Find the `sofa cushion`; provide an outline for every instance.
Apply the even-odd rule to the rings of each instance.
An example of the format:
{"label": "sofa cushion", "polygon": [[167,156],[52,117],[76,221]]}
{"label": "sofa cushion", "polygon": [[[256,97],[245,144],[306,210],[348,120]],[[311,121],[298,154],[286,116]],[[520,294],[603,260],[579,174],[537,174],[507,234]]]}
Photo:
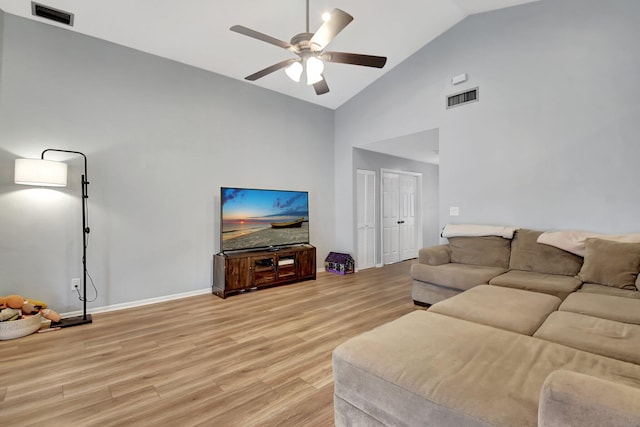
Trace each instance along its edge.
{"label": "sofa cushion", "polygon": [[510,249],[511,240],[497,236],[484,236],[480,237],[449,237],[449,243],[451,258],[451,262],[456,263],[496,267],[507,269],[509,265]]}
{"label": "sofa cushion", "polygon": [[640,365],[635,365],[585,352],[531,337],[426,311],[416,311],[351,339],[337,347],[333,353],[334,395],[385,425],[492,426],[537,426],[538,401],[542,385],[549,374],[559,368],[584,373],[640,388]]}
{"label": "sofa cushion", "polygon": [[640,243],[623,243],[606,240],[589,238],[586,242],[586,247],[584,263],[579,273],[581,280],[585,282],[591,282],[624,289],[635,289],[635,285],[640,267]]}
{"label": "sofa cushion", "polygon": [[504,273],[506,269],[498,267],[492,267],[464,264],[451,263],[443,265],[434,266],[423,264],[413,264],[411,267],[411,275],[413,279],[438,285],[454,289],[466,290],[480,284],[485,284],[494,277]]}
{"label": "sofa cushion", "polygon": [[640,325],[640,299],[635,299],[622,297],[584,292],[579,292],[571,294],[567,297],[558,310],[572,312],[615,321]]}
{"label": "sofa cushion", "polygon": [[640,325],[630,324],[564,311],[558,311],[551,314],[533,336],[585,351],[619,360],[640,364]]}
{"label": "sofa cushion", "polygon": [[576,291],[580,286],[582,282],[578,279],[574,277],[533,272],[514,270],[508,272],[496,277],[489,281],[489,284],[494,285],[514,288],[554,295],[563,300],[571,293]]}
{"label": "sofa cushion", "polygon": [[555,427],[578,426],[584,427],[595,426],[637,427],[640,416],[640,388],[631,387],[613,381],[605,380],[589,375],[563,370],[558,370],[551,373],[546,379],[541,392],[540,399],[538,421],[539,427]]}
{"label": "sofa cushion", "polygon": [[527,335],[532,335],[544,321],[548,315],[559,307],[562,301],[557,297],[546,294],[496,286],[480,285],[460,294],[431,306],[429,311],[461,319]]}
{"label": "sofa cushion", "polygon": [[615,288],[599,284],[589,283],[584,283],[578,291],[579,292],[602,294],[608,295],[619,296],[623,297],[628,298],[640,299],[640,292],[635,290],[631,290]]}
{"label": "sofa cushion", "polygon": [[576,276],[581,269],[583,258],[558,248],[536,242],[538,238],[543,232],[524,229],[517,229],[511,245],[511,254],[509,268],[513,270],[532,271],[541,273],[554,274],[569,276]]}

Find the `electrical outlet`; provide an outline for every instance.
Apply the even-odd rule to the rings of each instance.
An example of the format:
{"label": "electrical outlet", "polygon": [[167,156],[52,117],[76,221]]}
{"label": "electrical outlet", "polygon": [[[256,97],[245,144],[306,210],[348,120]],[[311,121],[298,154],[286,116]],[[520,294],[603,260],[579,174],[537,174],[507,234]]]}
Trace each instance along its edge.
{"label": "electrical outlet", "polygon": [[71,281],[71,290],[74,291],[77,289],[80,290],[81,280],[80,278],[73,278]]}

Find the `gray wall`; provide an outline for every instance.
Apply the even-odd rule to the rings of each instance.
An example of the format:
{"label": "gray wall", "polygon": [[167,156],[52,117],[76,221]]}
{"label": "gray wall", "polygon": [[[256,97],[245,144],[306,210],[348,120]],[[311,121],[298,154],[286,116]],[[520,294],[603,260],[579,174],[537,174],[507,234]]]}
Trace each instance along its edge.
{"label": "gray wall", "polygon": [[[427,129],[440,128],[440,222],[500,224],[545,229],[576,229],[620,233],[637,231],[640,212],[637,184],[640,180],[640,169],[637,165],[640,154],[640,104],[636,101],[640,95],[640,49],[636,48],[640,35],[640,2],[629,0],[606,2],[595,0],[545,0],[469,17],[388,73],[336,111],[336,185],[352,175],[343,165],[351,161],[352,149],[370,142]],[[480,87],[480,102],[446,111],[444,104],[445,95],[476,86]],[[352,217],[352,189],[343,187],[336,200],[336,217]],[[354,243],[344,236],[353,236],[348,224],[337,222],[336,227],[336,244],[349,251]],[[462,85],[451,86],[450,77],[466,72],[470,79]],[[460,217],[449,217],[449,206],[460,206]]]}
{"label": "gray wall", "polygon": [[1,9],[0,12],[0,80],[1,82],[2,74],[2,67],[3,47],[4,27],[4,13]]}
{"label": "gray wall", "polygon": [[[376,216],[377,232],[376,263],[382,264],[382,257],[380,243],[380,232],[379,228],[382,223],[380,202],[381,176],[381,169],[387,169],[422,174],[422,190],[419,196],[422,210],[422,234],[423,246],[431,246],[439,243],[438,199],[438,165],[409,160],[395,156],[387,155],[358,148],[354,148],[353,152],[354,172],[353,180],[356,181],[356,169],[362,169],[376,171]],[[356,207],[354,204],[354,212]]]}
{"label": "gray wall", "polygon": [[70,158],[69,187],[55,190],[13,185],[14,159],[23,157],[38,158],[45,147],[82,151],[88,156],[90,233],[88,266],[100,294],[88,307],[92,308],[207,289],[211,283],[211,256],[219,250],[219,186],[231,186],[307,190],[310,196],[311,240],[317,247],[320,261],[333,248],[332,234],[325,231],[334,229],[333,182],[333,111],[290,98],[244,83],[55,27],[5,14],[0,92],[0,294],[15,292],[46,301],[61,313],[81,309],[81,304],[70,290],[71,277],[81,277],[81,251],[80,158]]}

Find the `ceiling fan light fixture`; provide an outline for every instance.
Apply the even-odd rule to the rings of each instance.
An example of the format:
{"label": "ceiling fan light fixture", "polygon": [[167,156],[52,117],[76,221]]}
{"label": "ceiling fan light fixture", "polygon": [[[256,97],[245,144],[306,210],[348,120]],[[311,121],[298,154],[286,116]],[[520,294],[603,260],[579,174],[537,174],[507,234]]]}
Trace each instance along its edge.
{"label": "ceiling fan light fixture", "polygon": [[322,74],[324,70],[324,62],[320,59],[314,56],[312,56],[307,59],[306,64],[306,68],[307,84],[310,85],[317,83],[323,79]]}
{"label": "ceiling fan light fixture", "polygon": [[307,85],[313,85],[323,80],[323,76],[321,74],[317,75],[311,75],[307,74]]}
{"label": "ceiling fan light fixture", "polygon": [[302,64],[299,62],[295,62],[288,66],[285,70],[285,72],[289,78],[295,82],[299,82],[302,74],[303,68]]}

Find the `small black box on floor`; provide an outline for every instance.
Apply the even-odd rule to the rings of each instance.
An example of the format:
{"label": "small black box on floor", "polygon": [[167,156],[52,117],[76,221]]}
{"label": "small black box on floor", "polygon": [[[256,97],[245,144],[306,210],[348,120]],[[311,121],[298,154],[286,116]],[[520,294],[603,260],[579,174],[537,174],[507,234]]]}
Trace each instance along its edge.
{"label": "small black box on floor", "polygon": [[354,259],[348,254],[334,252],[330,252],[325,261],[325,271],[334,273],[339,274],[349,274],[354,273]]}

